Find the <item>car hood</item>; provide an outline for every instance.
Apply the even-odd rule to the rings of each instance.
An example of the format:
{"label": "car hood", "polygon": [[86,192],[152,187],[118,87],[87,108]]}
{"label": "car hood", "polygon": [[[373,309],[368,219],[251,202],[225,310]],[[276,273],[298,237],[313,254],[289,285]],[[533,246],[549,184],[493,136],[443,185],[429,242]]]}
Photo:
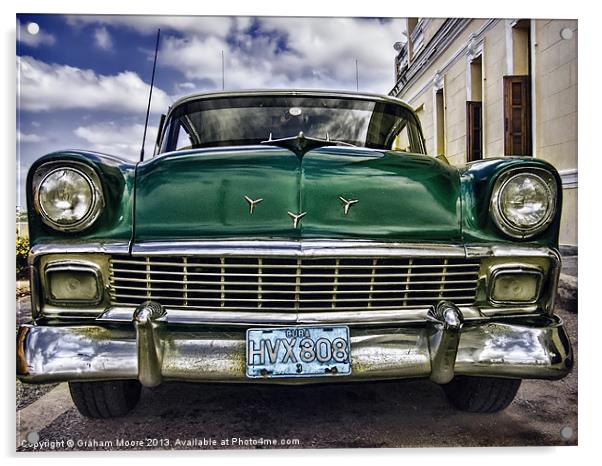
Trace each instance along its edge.
{"label": "car hood", "polygon": [[[427,156],[345,147],[323,147],[306,153],[301,160],[290,150],[269,146],[190,150],[162,155],[138,166],[136,176],[134,238],[135,242],[152,241],[191,240],[210,238],[351,238],[420,241],[448,241],[461,239],[459,174],[455,169]],[[302,215],[295,228],[293,215]],[[352,201],[346,213],[344,201]],[[249,202],[259,200],[252,210]]]}

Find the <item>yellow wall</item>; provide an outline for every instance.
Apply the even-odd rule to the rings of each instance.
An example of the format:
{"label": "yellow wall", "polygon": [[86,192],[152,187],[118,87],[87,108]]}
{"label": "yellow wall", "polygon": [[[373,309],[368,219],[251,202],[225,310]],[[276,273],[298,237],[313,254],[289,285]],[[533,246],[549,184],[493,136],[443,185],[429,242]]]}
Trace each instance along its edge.
{"label": "yellow wall", "polygon": [[[436,154],[436,145],[434,113],[436,82],[443,85],[445,112],[445,153],[451,164],[460,165],[466,163],[466,104],[470,72],[469,61],[470,44],[477,43],[476,53],[482,56],[483,157],[498,157],[504,155],[503,75],[524,73],[525,62],[518,54],[518,41],[525,41],[525,34],[513,34],[508,20],[497,20],[491,24],[488,19],[474,19],[437,59],[427,64],[418,79],[403,88],[398,96],[417,110],[424,130],[428,154]],[[577,21],[565,20],[534,20],[530,23],[533,87],[533,127],[534,155],[551,162],[564,176],[568,170],[576,174],[577,164]],[[564,187],[564,202],[560,243],[577,246],[577,186]],[[444,21],[434,19],[428,21],[424,34],[427,44]],[[561,38],[560,31],[568,27],[574,34],[569,40]],[[482,35],[474,37],[484,26],[489,27]]]}
{"label": "yellow wall", "polygon": [[[536,92],[537,100],[537,123],[536,132],[538,155],[554,164],[559,171],[577,167],[577,21],[550,20],[548,21],[537,21],[537,78]],[[562,40],[559,32],[564,28],[569,28],[575,32],[572,40]]]}
{"label": "yellow wall", "polygon": [[[560,239],[560,243],[566,245],[577,245],[578,221],[578,189],[565,189],[563,191],[563,206],[561,222]],[[569,241],[574,237],[574,242]]]}
{"label": "yellow wall", "polygon": [[506,56],[505,27],[504,21],[499,21],[486,35],[483,42],[484,84],[483,116],[484,130],[484,140],[483,149],[484,157],[498,157],[504,154],[503,91],[503,77],[506,73]]}

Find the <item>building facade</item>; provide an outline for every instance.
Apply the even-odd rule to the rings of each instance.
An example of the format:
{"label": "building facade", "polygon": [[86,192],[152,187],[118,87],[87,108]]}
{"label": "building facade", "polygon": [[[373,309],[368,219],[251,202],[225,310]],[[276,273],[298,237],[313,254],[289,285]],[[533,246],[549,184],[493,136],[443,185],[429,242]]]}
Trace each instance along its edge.
{"label": "building facade", "polygon": [[561,174],[563,186],[563,206],[560,244],[577,247],[577,20],[484,19],[462,19],[408,18],[404,40],[395,44],[398,53],[395,60],[396,83],[390,93],[410,104],[416,111],[422,123],[429,155],[444,155],[453,166],[490,157],[509,155],[525,155],[541,158],[553,164]]}

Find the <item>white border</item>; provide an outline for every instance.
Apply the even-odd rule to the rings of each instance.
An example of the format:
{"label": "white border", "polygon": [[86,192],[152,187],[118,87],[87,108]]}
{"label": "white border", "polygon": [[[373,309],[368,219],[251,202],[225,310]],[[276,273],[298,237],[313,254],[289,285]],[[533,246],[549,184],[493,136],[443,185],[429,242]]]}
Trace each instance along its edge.
{"label": "white border", "polygon": [[[376,454],[379,462],[388,460],[398,465],[432,460],[450,465],[508,465],[518,461],[542,463],[547,465],[588,464],[591,457],[599,457],[600,433],[600,351],[597,343],[600,339],[598,288],[599,265],[602,261],[600,243],[602,224],[599,213],[601,161],[599,110],[602,106],[597,82],[601,74],[599,54],[600,34],[600,14],[593,3],[550,0],[543,3],[520,0],[507,0],[503,2],[471,2],[467,0],[396,3],[384,0],[329,2],[284,2],[280,0],[201,2],[147,0],[143,3],[108,0],[101,2],[83,2],[79,0],[21,0],[17,2],[3,2],[1,19],[3,28],[2,62],[4,66],[1,74],[4,103],[1,113],[5,168],[2,172],[6,198],[1,215],[6,220],[4,244],[5,264],[12,264],[13,254],[15,188],[14,163],[15,139],[15,12],[34,12],[184,14],[295,15],[334,16],[427,16],[440,17],[457,16],[472,17],[579,18],[579,60],[583,66],[579,78],[580,147],[582,156],[578,163],[582,166],[580,202],[580,232],[581,268],[579,296],[580,310],[579,385],[579,447],[551,448],[440,449],[289,451],[169,452],[149,452],[145,454],[99,453],[94,455],[78,454],[54,454],[20,455],[22,461],[55,465],[85,460],[91,464],[103,464],[117,457],[143,457],[145,462],[161,464],[170,458],[204,464],[208,461],[222,461],[268,464],[306,464],[320,459],[331,464],[368,464]],[[6,370],[3,387],[3,428],[1,437],[5,442],[3,453],[13,462],[14,428],[14,385],[12,377],[14,365],[14,329],[12,322],[14,295],[14,276],[12,267],[5,267],[3,280],[4,312],[3,366]]]}

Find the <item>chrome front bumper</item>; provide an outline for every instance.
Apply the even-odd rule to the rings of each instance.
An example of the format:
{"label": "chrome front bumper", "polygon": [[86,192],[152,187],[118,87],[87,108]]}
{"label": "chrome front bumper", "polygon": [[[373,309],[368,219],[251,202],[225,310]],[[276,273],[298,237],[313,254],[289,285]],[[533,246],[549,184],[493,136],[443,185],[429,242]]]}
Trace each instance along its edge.
{"label": "chrome front bumper", "polygon": [[143,305],[134,313],[133,325],[90,325],[74,326],[24,325],[19,328],[17,346],[17,374],[22,381],[36,383],[122,379],[139,379],[145,386],[155,386],[165,381],[306,383],[430,377],[436,383],[446,383],[455,375],[551,379],[563,378],[570,370],[573,362],[570,343],[560,320],[555,317],[527,317],[463,322],[463,316],[457,307],[449,303],[437,307],[427,323],[391,327],[359,328],[352,327],[350,336],[352,374],[348,376],[305,378],[263,379],[248,379],[245,374],[246,333],[240,329],[217,329],[204,326],[173,326],[161,321],[163,309],[158,305]]}

